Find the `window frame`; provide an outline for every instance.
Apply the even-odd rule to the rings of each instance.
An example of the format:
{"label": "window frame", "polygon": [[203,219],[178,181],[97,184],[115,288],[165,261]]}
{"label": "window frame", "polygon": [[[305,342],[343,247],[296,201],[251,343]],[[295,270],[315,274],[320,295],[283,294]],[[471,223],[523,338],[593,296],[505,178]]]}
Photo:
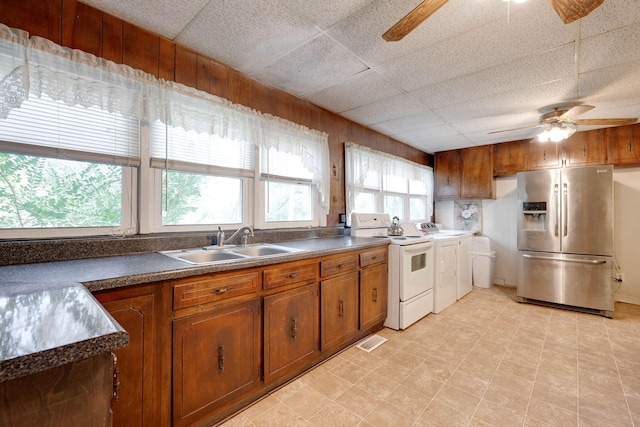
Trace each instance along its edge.
{"label": "window frame", "polygon": [[[307,227],[316,227],[322,225],[322,217],[318,200],[318,189],[312,182],[303,180],[295,180],[283,178],[281,179],[271,177],[268,179],[263,178],[256,181],[256,193],[258,197],[253,199],[257,201],[254,205],[254,214],[255,228],[260,229],[296,228]],[[312,212],[313,218],[307,221],[266,221],[267,205],[266,195],[268,195],[267,186],[270,181],[275,182],[280,182],[292,184],[301,184],[308,185],[311,189]]]}

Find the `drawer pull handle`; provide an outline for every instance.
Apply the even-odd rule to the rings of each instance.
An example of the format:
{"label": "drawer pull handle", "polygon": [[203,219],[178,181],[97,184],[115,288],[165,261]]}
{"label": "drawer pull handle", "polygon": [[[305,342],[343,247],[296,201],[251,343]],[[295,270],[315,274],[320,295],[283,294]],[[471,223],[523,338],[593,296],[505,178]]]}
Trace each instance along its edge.
{"label": "drawer pull handle", "polygon": [[378,256],[376,255],[374,255],[370,257],[372,261],[373,260],[377,259]]}
{"label": "drawer pull handle", "polygon": [[219,353],[218,358],[218,366],[220,371],[223,372],[224,372],[224,346],[222,345],[221,344],[218,348]]}
{"label": "drawer pull handle", "polygon": [[294,340],[297,336],[297,317],[296,319],[295,317],[291,319],[292,321],[291,335]]}
{"label": "drawer pull handle", "polygon": [[344,302],[345,301],[341,300],[339,302],[339,315],[340,317],[344,317]]}
{"label": "drawer pull handle", "polygon": [[294,273],[290,273],[285,276],[289,279],[294,279],[298,277],[299,275],[299,273],[297,272],[292,272]]}
{"label": "drawer pull handle", "polygon": [[212,290],[213,293],[217,295],[220,295],[225,293],[231,290],[231,286],[228,286],[224,288],[217,288]]}
{"label": "drawer pull handle", "polygon": [[341,269],[345,267],[345,264],[340,264],[336,267],[339,269]]}
{"label": "drawer pull handle", "polygon": [[373,302],[377,302],[378,300],[378,290],[377,288],[373,288]]}

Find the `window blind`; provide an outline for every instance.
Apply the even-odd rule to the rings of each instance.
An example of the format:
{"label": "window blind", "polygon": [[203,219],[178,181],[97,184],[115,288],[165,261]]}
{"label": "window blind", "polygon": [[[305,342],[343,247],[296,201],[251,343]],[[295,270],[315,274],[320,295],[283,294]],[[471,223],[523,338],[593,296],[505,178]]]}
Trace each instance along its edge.
{"label": "window blind", "polygon": [[139,130],[139,120],[132,117],[127,118],[115,112],[111,113],[95,107],[70,106],[60,101],[55,101],[43,94],[40,98],[30,97],[24,101],[20,107],[11,110],[6,119],[0,121],[0,150],[19,153],[77,160],[91,161],[132,166],[138,166],[140,157]]}

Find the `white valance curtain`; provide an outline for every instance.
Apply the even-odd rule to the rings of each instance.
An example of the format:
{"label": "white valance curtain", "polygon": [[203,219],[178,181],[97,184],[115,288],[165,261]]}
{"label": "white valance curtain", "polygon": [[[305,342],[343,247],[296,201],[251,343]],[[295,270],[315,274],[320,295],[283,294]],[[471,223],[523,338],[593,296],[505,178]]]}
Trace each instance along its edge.
{"label": "white valance curtain", "polygon": [[[263,114],[221,98],[176,83],[163,80],[125,65],[115,63],[78,50],[66,48],[39,37],[29,37],[28,33],[0,24],[0,120],[7,118],[12,110],[19,108],[28,97],[45,97],[73,106],[91,107],[153,123],[158,121],[168,126],[228,140],[242,141],[252,144],[266,152],[272,148],[301,157],[319,191],[323,212],[329,213],[329,159],[327,134],[267,114]],[[158,147],[151,146],[152,156],[166,157],[166,140]]]}

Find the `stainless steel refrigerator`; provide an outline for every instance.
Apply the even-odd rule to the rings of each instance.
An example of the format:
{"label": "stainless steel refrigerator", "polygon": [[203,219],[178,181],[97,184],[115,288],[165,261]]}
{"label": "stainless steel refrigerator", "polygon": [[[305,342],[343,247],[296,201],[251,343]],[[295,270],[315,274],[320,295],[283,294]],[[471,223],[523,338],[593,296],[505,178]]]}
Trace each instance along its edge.
{"label": "stainless steel refrigerator", "polygon": [[523,172],[517,173],[518,232],[519,268],[517,290],[517,299],[521,302],[530,302],[554,305],[560,304],[566,307],[599,314],[609,317],[613,317],[613,169],[610,165]]}

